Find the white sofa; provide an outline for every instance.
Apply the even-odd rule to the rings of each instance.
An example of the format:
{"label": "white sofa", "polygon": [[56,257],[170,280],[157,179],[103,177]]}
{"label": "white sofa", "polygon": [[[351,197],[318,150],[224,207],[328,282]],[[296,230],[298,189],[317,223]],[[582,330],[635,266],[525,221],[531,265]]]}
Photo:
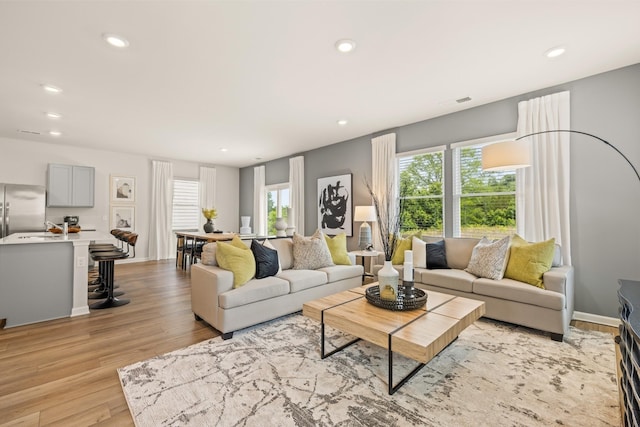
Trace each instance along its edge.
{"label": "white sofa", "polygon": [[[282,271],[275,276],[258,279],[254,278],[239,288],[233,289],[233,273],[217,266],[215,255],[216,243],[210,243],[204,246],[202,254],[202,262],[191,266],[191,299],[192,309],[197,320],[202,319],[222,333],[224,339],[232,338],[234,331],[301,310],[305,302],[362,285],[363,267],[355,264],[355,257],[350,256],[353,265],[336,265],[313,270],[293,270],[293,242],[289,237],[269,240],[277,251]],[[250,247],[251,240],[243,242]]]}
{"label": "white sofa", "polygon": [[[498,280],[477,277],[463,270],[469,265],[473,249],[480,239],[468,238],[444,238],[447,263],[450,269],[434,269],[414,268],[414,284],[419,288],[480,300],[486,303],[486,317],[550,332],[552,340],[562,341],[572,319],[574,307],[574,270],[572,266],[562,265],[559,246],[556,246],[552,268],[542,276],[545,290],[522,282],[505,278]],[[383,257],[372,269],[375,274],[382,267]],[[403,265],[393,265],[403,278]],[[432,238],[423,239],[432,242]]]}

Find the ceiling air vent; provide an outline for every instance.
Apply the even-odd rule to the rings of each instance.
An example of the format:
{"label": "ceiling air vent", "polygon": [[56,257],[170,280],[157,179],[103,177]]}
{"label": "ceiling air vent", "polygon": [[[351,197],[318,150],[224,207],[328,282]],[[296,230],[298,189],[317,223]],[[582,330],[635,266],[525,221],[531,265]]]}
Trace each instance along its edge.
{"label": "ceiling air vent", "polygon": [[463,103],[471,101],[471,98],[469,97],[466,97],[458,99],[455,101],[458,103]]}
{"label": "ceiling air vent", "polygon": [[20,133],[22,133],[34,135],[41,135],[41,132],[28,130],[18,129],[17,131]]}

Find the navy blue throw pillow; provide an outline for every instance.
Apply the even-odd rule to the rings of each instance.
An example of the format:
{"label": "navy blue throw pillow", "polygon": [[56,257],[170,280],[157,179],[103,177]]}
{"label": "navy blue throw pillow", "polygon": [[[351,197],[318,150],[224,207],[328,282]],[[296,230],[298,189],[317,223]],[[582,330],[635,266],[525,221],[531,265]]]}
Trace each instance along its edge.
{"label": "navy blue throw pillow", "polygon": [[446,258],[445,246],[445,242],[446,241],[442,240],[435,243],[427,243],[426,247],[427,257],[426,261],[427,269],[449,269]]}
{"label": "navy blue throw pillow", "polygon": [[275,276],[278,272],[279,268],[278,255],[276,250],[266,247],[254,239],[251,244],[251,249],[254,255],[256,266],[256,279],[265,278],[271,276]]}

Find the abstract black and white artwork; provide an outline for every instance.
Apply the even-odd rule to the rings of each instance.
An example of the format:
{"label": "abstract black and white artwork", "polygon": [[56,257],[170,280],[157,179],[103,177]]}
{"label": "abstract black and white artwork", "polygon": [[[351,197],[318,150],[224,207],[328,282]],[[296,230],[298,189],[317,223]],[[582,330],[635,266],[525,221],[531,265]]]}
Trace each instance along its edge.
{"label": "abstract black and white artwork", "polygon": [[341,175],[323,178],[318,178],[318,228],[324,233],[328,235],[337,235],[344,232],[348,236],[352,236],[352,174]]}

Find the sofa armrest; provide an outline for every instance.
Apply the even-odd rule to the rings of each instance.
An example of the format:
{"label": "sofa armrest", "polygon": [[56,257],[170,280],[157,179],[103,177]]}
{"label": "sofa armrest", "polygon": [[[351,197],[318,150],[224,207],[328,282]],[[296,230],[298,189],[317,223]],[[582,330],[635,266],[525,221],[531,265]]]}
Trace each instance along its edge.
{"label": "sofa armrest", "polygon": [[552,291],[561,293],[567,296],[573,295],[574,279],[574,268],[571,266],[566,266],[553,267],[543,275],[543,281],[545,289]]}
{"label": "sofa armrest", "polygon": [[204,265],[200,263],[191,265],[191,301],[192,311],[211,325],[216,327],[219,304],[219,295],[233,289],[233,273],[216,266]]}

